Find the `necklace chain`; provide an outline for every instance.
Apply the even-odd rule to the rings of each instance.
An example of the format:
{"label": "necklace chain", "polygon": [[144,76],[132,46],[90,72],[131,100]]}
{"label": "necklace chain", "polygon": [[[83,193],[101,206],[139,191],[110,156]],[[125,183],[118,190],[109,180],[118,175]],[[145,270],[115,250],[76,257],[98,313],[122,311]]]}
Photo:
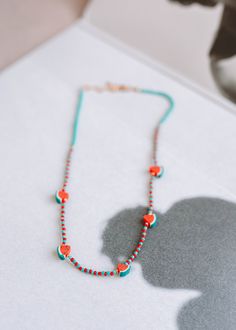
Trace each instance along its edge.
{"label": "necklace chain", "polygon": [[[172,98],[167,94],[159,91],[137,88],[137,87],[107,83],[106,85],[102,86],[85,85],[80,89],[75,117],[71,144],[69,150],[66,161],[64,178],[62,188],[56,192],[56,200],[60,207],[61,244],[57,248],[57,253],[60,259],[67,260],[75,266],[80,271],[91,275],[108,277],[109,276],[119,275],[121,277],[126,276],[130,271],[132,262],[135,260],[142,249],[149,229],[156,227],[158,225],[159,221],[157,214],[154,210],[153,205],[153,183],[154,179],[162,177],[164,171],[163,167],[158,165],[157,158],[157,151],[158,139],[160,127],[167,118],[173,109],[174,103]],[[65,205],[69,198],[69,194],[67,191],[67,187],[70,175],[70,166],[75,143],[76,144],[79,118],[84,96],[84,93],[89,91],[102,92],[108,91],[109,92],[132,92],[164,97],[168,103],[167,109],[160,119],[154,130],[152,158],[153,163],[149,168],[148,199],[147,213],[143,217],[142,221],[143,223],[139,239],[132,253],[123,263],[119,263],[112,271],[99,271],[82,266],[71,254],[71,246],[67,243],[67,239],[65,221]]]}

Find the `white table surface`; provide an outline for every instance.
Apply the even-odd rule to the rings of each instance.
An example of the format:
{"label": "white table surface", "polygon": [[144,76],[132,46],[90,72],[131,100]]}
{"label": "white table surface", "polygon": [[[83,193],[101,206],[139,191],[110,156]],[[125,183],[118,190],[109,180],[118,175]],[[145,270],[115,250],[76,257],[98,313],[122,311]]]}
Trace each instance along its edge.
{"label": "white table surface", "polygon": [[[160,138],[160,159],[168,170],[168,174],[159,186],[157,199],[160,211],[164,212],[176,201],[186,198],[200,196],[218,197],[230,201],[236,200],[236,116],[215,103],[104,42],[76,24],[5,71],[0,78],[1,185],[0,192],[0,202],[1,224],[0,239],[2,250],[0,280],[0,328],[5,330],[12,329],[64,329],[156,329],[160,330],[177,329],[176,317],[182,305],[200,293],[194,290],[154,288],[144,280],[138,263],[133,265],[132,274],[123,279],[102,279],[81,274],[68,264],[59,260],[54,251],[59,243],[58,210],[51,196],[61,185],[67,148],[69,143],[78,87],[86,82],[102,84],[107,81],[126,83],[143,87],[164,90],[172,95],[176,103],[175,111],[163,128]],[[151,140],[152,129],[165,104],[162,100],[146,96],[126,95],[91,94],[86,96],[79,129],[79,137],[72,170],[71,193],[71,203],[67,210],[68,224],[68,234],[75,256],[88,265],[106,269],[114,267],[111,262],[101,251],[102,243],[101,235],[109,219],[120,210],[146,204],[146,169],[150,164]],[[155,313],[149,307],[155,305]]]}

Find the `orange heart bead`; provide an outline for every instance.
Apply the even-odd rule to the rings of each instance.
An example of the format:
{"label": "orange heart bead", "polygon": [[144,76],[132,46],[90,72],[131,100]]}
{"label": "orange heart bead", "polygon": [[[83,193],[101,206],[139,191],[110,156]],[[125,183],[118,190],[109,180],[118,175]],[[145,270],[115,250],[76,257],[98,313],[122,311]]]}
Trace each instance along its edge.
{"label": "orange heart bead", "polygon": [[149,169],[149,171],[151,175],[159,178],[160,177],[163,175],[164,169],[162,166],[151,166]]}
{"label": "orange heart bead", "polygon": [[69,198],[69,193],[62,189],[63,190],[60,190],[56,192],[56,197],[55,195],[57,203],[59,203],[59,204],[67,202]]}
{"label": "orange heart bead", "polygon": [[126,270],[128,268],[127,265],[123,264],[118,264],[117,267],[118,272]]}
{"label": "orange heart bead", "polygon": [[143,222],[148,224],[146,225],[150,228],[155,227],[157,224],[157,218],[156,214],[147,214],[143,216]]}
{"label": "orange heart bead", "polygon": [[144,220],[148,222],[149,223],[151,223],[154,219],[154,215],[152,214],[147,214],[145,215],[144,216]]}
{"label": "orange heart bead", "polygon": [[68,245],[62,244],[60,247],[60,252],[66,257],[68,257],[70,255],[71,249],[70,245]]}

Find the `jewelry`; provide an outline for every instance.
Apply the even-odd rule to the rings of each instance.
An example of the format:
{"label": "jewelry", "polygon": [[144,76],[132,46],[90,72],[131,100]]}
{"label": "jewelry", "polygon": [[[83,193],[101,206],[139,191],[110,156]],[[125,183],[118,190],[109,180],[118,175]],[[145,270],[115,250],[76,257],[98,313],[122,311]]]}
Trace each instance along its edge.
{"label": "jewelry", "polygon": [[[164,168],[157,163],[157,148],[158,134],[161,126],[167,118],[173,109],[174,103],[171,97],[167,94],[163,92],[127,86],[108,83],[104,86],[100,87],[94,86],[85,86],[80,89],[76,111],[71,144],[69,150],[66,162],[64,180],[62,188],[56,192],[56,200],[60,205],[61,238],[61,244],[57,248],[57,253],[60,259],[64,260],[66,259],[76,267],[79,271],[96,276],[105,276],[105,277],[117,275],[124,278],[130,271],[132,262],[136,259],[143,246],[148,230],[157,226],[159,222],[157,214],[153,208],[153,180],[162,177],[164,170]],[[153,163],[149,168],[149,179],[148,202],[147,213],[144,215],[142,220],[143,224],[139,240],[133,252],[123,263],[119,263],[113,271],[99,271],[81,266],[71,254],[71,247],[67,242],[65,222],[65,205],[69,199],[69,194],[66,189],[68,184],[71,160],[71,158],[77,137],[77,131],[79,119],[79,115],[81,110],[85,91],[92,91],[101,92],[105,91],[114,92],[134,92],[164,97],[168,103],[167,109],[158,122],[155,128],[154,133],[152,159],[153,157]]]}

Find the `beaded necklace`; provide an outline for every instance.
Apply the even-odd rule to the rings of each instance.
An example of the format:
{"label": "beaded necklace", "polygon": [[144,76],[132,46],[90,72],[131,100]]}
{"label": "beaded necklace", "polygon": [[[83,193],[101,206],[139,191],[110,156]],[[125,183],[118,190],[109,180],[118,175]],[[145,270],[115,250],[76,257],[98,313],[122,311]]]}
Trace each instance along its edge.
{"label": "beaded necklace", "polygon": [[[58,257],[62,260],[68,260],[75,268],[84,273],[97,276],[110,277],[117,275],[124,278],[130,271],[132,262],[136,259],[142,248],[145,241],[148,230],[157,226],[159,222],[157,214],[153,208],[153,180],[162,177],[164,170],[164,168],[157,163],[157,148],[158,134],[161,126],[167,118],[173,109],[174,103],[172,98],[167,94],[163,92],[122,85],[116,85],[109,83],[102,87],[92,86],[85,86],[80,89],[79,94],[73,129],[72,139],[66,161],[64,180],[62,188],[56,192],[55,198],[60,207],[61,239],[61,243],[57,248]],[[69,198],[69,194],[66,189],[68,184],[72,153],[76,142],[79,116],[82,106],[85,91],[90,91],[101,92],[105,91],[114,92],[134,92],[164,97],[168,101],[168,106],[165,112],[160,119],[157,124],[154,131],[153,146],[152,158],[153,162],[149,168],[148,195],[148,202],[147,213],[143,215],[142,223],[143,223],[139,239],[131,255],[123,262],[118,264],[115,269],[108,271],[102,271],[96,270],[82,266],[71,254],[71,247],[67,242],[65,222],[65,205]]]}

